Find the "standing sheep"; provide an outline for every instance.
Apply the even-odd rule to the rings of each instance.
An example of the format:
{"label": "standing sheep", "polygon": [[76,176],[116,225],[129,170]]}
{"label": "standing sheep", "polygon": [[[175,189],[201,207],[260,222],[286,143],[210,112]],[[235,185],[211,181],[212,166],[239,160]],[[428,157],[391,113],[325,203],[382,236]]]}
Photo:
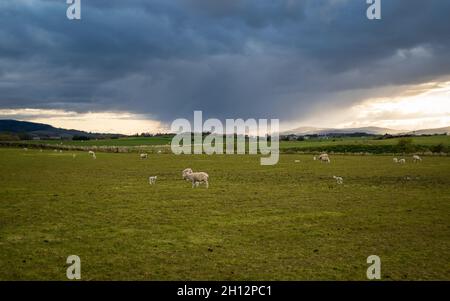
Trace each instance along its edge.
{"label": "standing sheep", "polygon": [[140,156],[141,159],[147,159],[148,157],[149,156],[145,153],[141,153]]}
{"label": "standing sheep", "polygon": [[342,177],[334,176],[332,177],[338,182],[336,183],[340,185],[343,184],[343,178]]}
{"label": "standing sheep", "polygon": [[415,163],[423,161],[422,160],[420,156],[416,155],[413,156],[413,162]]}
{"label": "standing sheep", "polygon": [[407,161],[403,158],[401,159],[400,160],[399,158],[398,163],[403,164],[407,163],[405,162]]}
{"label": "standing sheep", "polygon": [[396,163],[398,163],[399,159],[398,161],[398,158],[393,158],[393,162]]}
{"label": "standing sheep", "polygon": [[320,160],[318,161],[329,163],[331,162],[329,157],[328,154],[324,153],[325,154],[321,154],[318,159]]}
{"label": "standing sheep", "polygon": [[156,184],[157,176],[150,176],[149,179],[149,184],[152,185]]}
{"label": "standing sheep", "polygon": [[192,182],[192,188],[199,186],[200,183],[204,183],[206,186],[206,188],[209,188],[209,184],[208,179],[209,181],[209,176],[207,173],[203,172],[187,172],[183,177],[188,180]]}

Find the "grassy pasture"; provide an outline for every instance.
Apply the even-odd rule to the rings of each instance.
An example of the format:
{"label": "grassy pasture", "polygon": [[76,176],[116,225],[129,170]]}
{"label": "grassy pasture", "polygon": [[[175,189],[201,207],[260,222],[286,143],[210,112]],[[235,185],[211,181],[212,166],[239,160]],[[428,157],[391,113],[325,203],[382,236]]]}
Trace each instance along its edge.
{"label": "grassy pasture", "polygon": [[[282,155],[279,164],[272,166],[260,166],[258,156],[177,156],[166,154],[151,154],[147,160],[140,160],[137,154],[97,153],[97,160],[93,160],[87,153],[76,152],[76,158],[71,157],[73,153],[0,148],[0,279],[40,279],[65,280],[66,257],[75,253],[81,257],[82,280],[124,279],[154,280],[365,280],[367,267],[366,258],[373,254],[380,256],[382,263],[382,280],[450,279],[450,157],[425,157],[421,164],[394,165],[390,156],[332,156],[332,164],[321,164],[308,155]],[[181,178],[181,170],[188,167],[209,172],[210,188],[193,188]],[[159,175],[156,186],[148,185],[147,178],[152,175]],[[332,175],[344,176],[344,185],[336,185]]]}

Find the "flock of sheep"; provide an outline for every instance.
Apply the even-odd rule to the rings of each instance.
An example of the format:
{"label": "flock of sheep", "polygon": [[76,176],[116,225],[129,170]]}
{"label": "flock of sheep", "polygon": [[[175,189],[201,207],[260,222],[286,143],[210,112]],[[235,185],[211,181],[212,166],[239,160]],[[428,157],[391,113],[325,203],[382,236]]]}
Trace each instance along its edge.
{"label": "flock of sheep", "polygon": [[[324,153],[320,154],[322,155],[312,157],[314,161],[318,160],[321,162],[331,163],[331,161],[328,154]],[[404,158],[399,159],[397,158],[393,158],[393,162],[396,163],[400,164],[404,164],[406,163],[406,159]],[[413,155],[413,162],[415,163],[422,162],[422,158],[421,157],[417,155]],[[339,185],[343,184],[343,178],[338,176],[333,176],[333,177]],[[299,163],[300,162],[299,160],[295,160],[295,163]]]}
{"label": "flock of sheep", "polygon": [[[210,187],[209,186],[209,175],[204,172],[193,172],[192,168],[188,168],[182,171],[182,177],[183,179],[192,183],[192,188],[197,187],[201,184],[205,184],[206,188]],[[314,156],[313,160],[327,163],[331,163],[329,155],[325,153],[323,153],[318,156]],[[393,158],[393,162],[397,164],[405,164],[407,159],[403,158]],[[149,184],[152,185],[156,184],[157,176],[149,176]],[[412,159],[414,163],[422,162],[422,158],[417,155],[413,155]],[[333,176],[333,177],[339,185],[343,184],[343,178],[338,176]],[[140,159],[148,159],[148,154],[144,153],[140,153]],[[94,151],[90,150],[88,153],[91,155],[93,159],[96,159],[96,155]],[[295,160],[294,163],[299,163],[301,160]],[[29,148],[24,148],[23,150],[27,151]],[[73,158],[77,157],[73,153]],[[57,152],[56,148],[53,152]],[[62,150],[58,151],[62,153]],[[42,149],[39,150],[42,152]]]}

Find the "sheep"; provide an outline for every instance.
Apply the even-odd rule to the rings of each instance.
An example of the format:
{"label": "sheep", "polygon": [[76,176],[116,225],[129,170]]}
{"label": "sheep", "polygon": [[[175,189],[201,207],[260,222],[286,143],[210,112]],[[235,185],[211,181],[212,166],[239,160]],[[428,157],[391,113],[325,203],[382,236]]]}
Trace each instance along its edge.
{"label": "sheep", "polygon": [[149,156],[145,153],[141,153],[140,156],[141,159],[147,159],[148,157]]}
{"label": "sheep", "polygon": [[319,161],[324,162],[330,163],[331,162],[329,157],[328,154],[324,153],[325,154],[322,154],[318,157]]}
{"label": "sheep", "polygon": [[90,155],[94,155],[95,153],[91,150],[88,152]]}
{"label": "sheep", "polygon": [[300,160],[295,160],[294,162],[296,163],[300,163]]}
{"label": "sheep", "polygon": [[415,163],[423,161],[422,160],[420,156],[416,155],[413,156],[413,162]]}
{"label": "sheep", "polygon": [[313,160],[316,161],[317,159],[316,155],[315,157],[314,155]]}
{"label": "sheep", "polygon": [[163,152],[160,150],[156,153],[161,154]]}
{"label": "sheep", "polygon": [[61,153],[64,151],[60,150],[58,151]]}
{"label": "sheep", "polygon": [[200,183],[205,183],[207,189],[208,187],[209,189],[209,181],[208,183],[209,176],[207,173],[203,172],[190,172],[185,174],[185,178],[192,182],[192,188],[197,187],[198,187]]}
{"label": "sheep", "polygon": [[23,148],[24,151],[28,151],[28,148]]}
{"label": "sheep", "polygon": [[403,158],[401,159],[400,160],[399,158],[398,163],[403,164],[407,163],[405,162],[407,161]]}
{"label": "sheep", "polygon": [[149,179],[149,184],[152,185],[156,184],[157,176],[150,176]]}
{"label": "sheep", "polygon": [[96,159],[96,157],[95,153],[92,155],[93,159]]}
{"label": "sheep", "polygon": [[42,148],[41,150],[40,148],[40,152],[43,152]]}
{"label": "sheep", "polygon": [[393,162],[396,163],[398,163],[399,159],[398,161],[398,158],[393,158]]}
{"label": "sheep", "polygon": [[55,149],[54,148],[54,152],[57,152],[59,150]]}
{"label": "sheep", "polygon": [[337,182],[338,185],[343,184],[343,178],[342,177],[334,176],[333,177]]}

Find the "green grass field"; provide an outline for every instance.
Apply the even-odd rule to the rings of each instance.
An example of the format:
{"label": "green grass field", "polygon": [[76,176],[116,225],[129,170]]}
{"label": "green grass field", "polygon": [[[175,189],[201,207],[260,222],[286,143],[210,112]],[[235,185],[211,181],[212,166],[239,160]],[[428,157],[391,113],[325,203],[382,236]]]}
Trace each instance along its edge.
{"label": "green grass field", "polygon": [[[312,155],[282,155],[279,164],[274,166],[259,166],[259,156],[177,156],[166,154],[151,154],[147,160],[140,160],[137,154],[98,153],[95,161],[85,152],[78,152],[74,159],[72,153],[0,148],[0,280],[41,279],[66,280],[66,257],[73,254],[81,257],[82,280],[316,280],[366,280],[367,256],[374,254],[380,256],[382,280],[450,280],[450,157],[425,157],[421,164],[413,164],[409,158],[406,165],[394,165],[390,156],[332,156],[332,164],[323,164],[312,160]],[[188,167],[210,174],[210,188],[200,187],[192,190],[190,183],[181,180],[181,171]],[[158,175],[157,185],[148,185],[148,176]],[[332,175],[343,176],[344,185],[336,185]]]}

